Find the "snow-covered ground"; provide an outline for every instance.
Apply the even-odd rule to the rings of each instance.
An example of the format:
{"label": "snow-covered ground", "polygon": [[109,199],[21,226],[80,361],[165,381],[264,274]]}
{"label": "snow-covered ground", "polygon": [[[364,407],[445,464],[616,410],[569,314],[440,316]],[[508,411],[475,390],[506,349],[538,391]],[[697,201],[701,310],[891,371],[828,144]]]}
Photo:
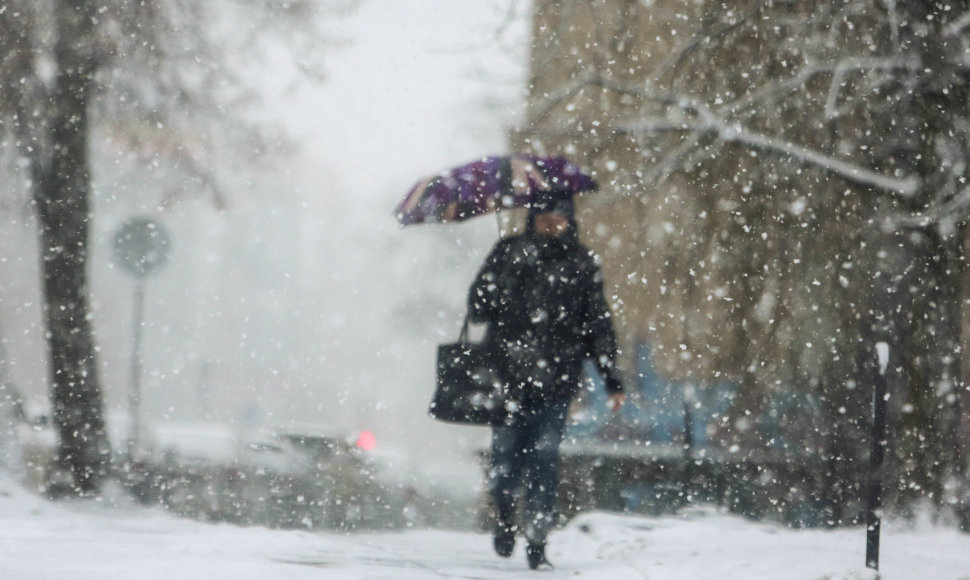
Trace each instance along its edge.
{"label": "snow-covered ground", "polygon": [[[857,580],[878,578],[864,566],[864,529],[793,530],[775,525],[751,522],[707,508],[692,508],[675,517],[654,518],[595,513],[582,515],[551,537],[548,554],[557,569],[540,573],[528,571],[521,545],[509,561],[492,555],[489,535],[436,529],[374,534],[345,534],[248,528],[179,519],[160,510],[137,507],[124,500],[49,502],[29,493],[10,481],[0,481],[0,578],[7,580],[124,580],[369,579],[403,580],[440,578],[489,579],[540,578],[634,579]],[[882,580],[970,580],[970,535],[928,524],[884,525],[881,568]]]}

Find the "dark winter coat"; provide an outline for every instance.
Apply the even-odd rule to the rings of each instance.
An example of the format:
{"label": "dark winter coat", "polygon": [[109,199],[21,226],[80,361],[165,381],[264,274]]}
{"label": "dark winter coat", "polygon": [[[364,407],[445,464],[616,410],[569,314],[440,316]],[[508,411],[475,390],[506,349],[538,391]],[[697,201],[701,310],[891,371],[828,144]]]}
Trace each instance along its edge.
{"label": "dark winter coat", "polygon": [[489,255],[470,289],[468,303],[470,321],[489,324],[485,341],[513,400],[519,401],[523,409],[535,408],[539,403],[573,398],[580,386],[583,360],[592,359],[603,375],[610,395],[622,390],[614,365],[617,347],[609,310],[604,297],[601,271],[590,251],[581,245],[573,232],[559,237],[539,236],[529,233],[500,240]]}

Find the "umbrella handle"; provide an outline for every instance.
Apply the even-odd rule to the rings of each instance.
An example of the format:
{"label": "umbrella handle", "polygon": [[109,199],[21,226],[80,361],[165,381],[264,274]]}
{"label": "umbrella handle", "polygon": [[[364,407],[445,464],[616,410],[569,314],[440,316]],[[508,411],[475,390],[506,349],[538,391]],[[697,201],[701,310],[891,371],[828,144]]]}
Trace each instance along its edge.
{"label": "umbrella handle", "polygon": [[510,196],[514,195],[514,190],[511,159],[511,156],[505,156],[500,163],[500,175],[501,191],[495,211],[497,228],[499,237],[502,238],[502,231],[501,212],[503,205],[503,200],[505,196]]}
{"label": "umbrella handle", "polygon": [[466,313],[464,320],[462,329],[459,338],[459,342],[464,345],[469,343],[468,339],[469,325],[468,314]]}

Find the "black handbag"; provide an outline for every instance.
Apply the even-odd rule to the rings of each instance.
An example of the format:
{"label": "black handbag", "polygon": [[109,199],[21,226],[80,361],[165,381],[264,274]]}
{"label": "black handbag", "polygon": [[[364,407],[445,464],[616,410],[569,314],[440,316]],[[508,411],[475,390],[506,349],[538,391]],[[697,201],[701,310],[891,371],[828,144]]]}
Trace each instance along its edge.
{"label": "black handbag", "polygon": [[458,342],[442,344],[438,346],[436,388],[428,413],[437,420],[468,425],[493,425],[505,419],[504,401],[502,396],[503,382],[491,361],[486,347],[480,343],[471,343],[468,339],[468,321],[467,315]]}

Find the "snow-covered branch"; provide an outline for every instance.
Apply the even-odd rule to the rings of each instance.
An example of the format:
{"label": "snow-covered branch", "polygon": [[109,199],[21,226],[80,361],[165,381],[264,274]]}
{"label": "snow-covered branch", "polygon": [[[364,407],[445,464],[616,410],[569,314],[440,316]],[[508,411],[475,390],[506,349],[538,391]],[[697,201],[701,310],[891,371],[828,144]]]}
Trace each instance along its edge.
{"label": "snow-covered branch", "polygon": [[739,127],[720,134],[725,140],[743,143],[764,149],[776,151],[830,171],[857,183],[897,193],[907,198],[913,198],[919,192],[920,180],[914,177],[897,178],[876,172],[866,168],[818,151],[784,140],[762,135]]}
{"label": "snow-covered branch", "polygon": [[[821,75],[832,75],[832,86],[829,91],[829,100],[834,99],[842,80],[850,74],[876,71],[899,70],[917,70],[920,63],[915,59],[898,56],[884,58],[860,56],[852,56],[841,59],[837,62],[820,64],[805,64],[794,74],[763,86],[746,94],[737,100],[719,106],[718,109],[735,113],[758,107],[763,104],[803,88],[812,80]],[[649,81],[643,84],[633,84],[619,82],[592,72],[575,79],[568,87],[569,94],[574,94],[582,87],[577,85],[584,82],[649,101],[660,102],[670,102],[685,99],[680,95],[675,95],[656,90]],[[548,105],[552,106],[556,103],[550,100]]]}
{"label": "snow-covered branch", "polygon": [[721,108],[737,112],[756,108],[763,104],[804,88],[811,81],[820,75],[832,75],[826,103],[826,112],[829,113],[839,92],[844,78],[853,73],[857,74],[875,71],[900,70],[914,70],[918,68],[918,63],[915,59],[898,56],[887,58],[851,56],[832,63],[807,64],[801,67],[796,74],[765,85]]}
{"label": "snow-covered branch", "polygon": [[731,124],[722,120],[712,119],[674,123],[667,122],[663,119],[644,119],[621,124],[616,127],[617,131],[637,134],[652,133],[664,131],[701,131],[713,133],[726,142],[738,143],[783,154],[834,173],[854,182],[893,192],[910,199],[916,195],[920,186],[920,181],[914,177],[899,178],[883,174],[814,149],[785,140],[752,131],[739,124]]}
{"label": "snow-covered branch", "polygon": [[952,198],[944,202],[934,206],[919,214],[906,216],[894,216],[887,219],[883,225],[884,229],[893,230],[900,226],[914,228],[925,228],[943,222],[947,217],[965,215],[966,210],[970,208],[970,186]]}
{"label": "snow-covered branch", "polygon": [[589,70],[583,74],[579,75],[570,82],[559,88],[559,90],[547,95],[536,105],[532,109],[529,114],[530,123],[534,124],[539,122],[558,105],[579,92],[584,88],[592,85],[595,80],[599,78],[599,73],[594,70]]}
{"label": "snow-covered branch", "polygon": [[899,57],[887,58],[852,57],[840,60],[831,72],[832,76],[828,93],[825,103],[825,111],[826,117],[831,119],[837,116],[836,109],[838,98],[844,87],[845,78],[852,73],[875,71],[910,70],[916,70],[919,64],[916,59]]}
{"label": "snow-covered branch", "polygon": [[[918,194],[921,181],[914,177],[898,177],[881,173],[848,160],[785,139],[748,129],[739,119],[747,116],[746,112],[760,109],[764,103],[784,98],[821,75],[832,75],[825,103],[826,112],[833,117],[844,80],[850,74],[877,71],[910,70],[919,65],[913,59],[900,57],[880,57],[850,56],[833,63],[807,64],[791,76],[767,84],[734,101],[719,104],[715,107],[696,97],[656,89],[651,82],[636,84],[618,82],[594,70],[587,71],[545,98],[534,108],[532,117],[533,133],[549,133],[538,128],[539,121],[557,107],[591,85],[638,98],[645,104],[665,108],[665,113],[641,116],[612,126],[614,132],[641,135],[668,132],[692,132],[696,135],[711,134],[724,142],[741,144],[760,149],[776,152],[829,171],[857,183],[911,198]],[[692,139],[687,141],[673,154],[665,157],[666,162],[682,158],[687,152],[679,150],[687,143],[698,143]],[[671,168],[657,166],[657,175],[665,175]]]}
{"label": "snow-covered branch", "polygon": [[967,11],[957,19],[950,23],[943,28],[944,35],[947,37],[955,37],[962,33],[970,24],[970,11]]}

